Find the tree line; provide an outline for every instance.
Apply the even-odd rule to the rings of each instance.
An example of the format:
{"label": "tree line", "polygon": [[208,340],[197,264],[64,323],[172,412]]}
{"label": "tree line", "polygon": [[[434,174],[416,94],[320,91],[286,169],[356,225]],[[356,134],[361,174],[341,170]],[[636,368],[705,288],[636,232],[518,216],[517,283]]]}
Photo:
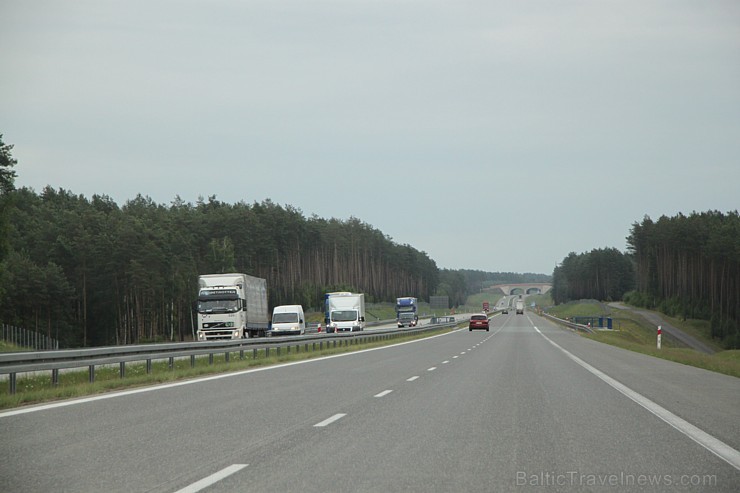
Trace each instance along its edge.
{"label": "tree line", "polygon": [[624,300],[634,305],[658,310],[670,316],[709,320],[712,337],[722,342],[728,348],[740,348],[740,217],[737,211],[728,212],[710,211],[672,217],[663,216],[656,222],[646,216],[643,221],[634,223],[627,239],[628,251],[623,253],[613,248],[595,249],[590,252],[579,254],[572,252],[554,269],[551,295],[556,304],[581,299],[595,299],[603,301]]}
{"label": "tree line", "polygon": [[89,199],[65,190],[47,187],[39,194],[25,188],[11,191],[8,219],[8,250],[1,267],[0,320],[60,338],[64,346],[79,346],[132,343],[160,339],[181,339],[191,333],[192,303],[197,294],[197,275],[208,273],[243,272],[267,279],[270,306],[292,303],[318,308],[326,291],[342,289],[364,292],[370,301],[410,295],[427,300],[437,289],[439,272],[435,262],[424,252],[396,243],[371,226],[353,217],[348,220],[307,218],[296,209],[267,201],[252,204],[219,202],[214,196],[191,205],[177,198],[169,207],[157,204],[148,198],[139,196],[120,207],[108,197],[96,195]]}
{"label": "tree line", "polygon": [[700,213],[694,212],[687,216],[682,214],[672,217],[661,216],[656,222],[646,216],[642,222],[634,223],[627,241],[636,265],[636,291],[628,296],[629,301],[640,306],[656,308],[671,316],[710,320],[712,337],[722,341],[728,348],[740,348],[740,217],[737,211],[727,212],[710,211]]}
{"label": "tree line", "polygon": [[624,294],[633,289],[635,284],[634,266],[631,258],[615,248],[603,248],[580,254],[572,252],[553,270],[553,286],[550,292],[554,302],[558,304],[581,299],[595,299],[605,301],[611,301],[622,300]]}

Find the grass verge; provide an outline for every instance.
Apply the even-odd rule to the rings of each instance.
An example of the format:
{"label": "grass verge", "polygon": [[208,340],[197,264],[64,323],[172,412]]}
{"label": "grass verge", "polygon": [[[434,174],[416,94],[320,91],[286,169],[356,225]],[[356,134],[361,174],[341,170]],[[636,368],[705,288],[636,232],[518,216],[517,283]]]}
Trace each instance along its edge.
{"label": "grass verge", "polygon": [[[291,346],[290,352],[283,346],[279,357],[274,347],[268,356],[264,350],[258,350],[256,357],[252,351],[244,351],[245,358],[241,360],[239,351],[232,352],[227,363],[225,353],[215,354],[211,364],[208,356],[197,357],[192,368],[189,358],[176,360],[172,369],[167,361],[153,361],[151,373],[147,373],[145,363],[131,363],[126,365],[125,377],[121,379],[118,365],[111,367],[96,367],[95,372],[95,382],[89,383],[88,369],[64,372],[60,372],[58,386],[52,386],[51,371],[40,374],[24,376],[19,373],[16,385],[16,393],[11,395],[9,391],[9,384],[7,380],[0,382],[0,409],[16,408],[20,406],[87,396],[113,391],[197,378],[203,376],[243,370],[256,367],[317,358],[326,356],[391,345],[449,332],[455,329],[445,328],[421,334],[401,334],[397,337],[364,343],[350,339],[339,340],[336,347],[327,347],[330,341],[325,341],[324,348],[320,350],[317,342],[315,351],[313,342],[309,343],[309,350],[305,351],[305,343],[296,342],[296,346]],[[351,341],[358,343],[345,345]]]}
{"label": "grass verge", "polygon": [[570,318],[578,316],[599,316],[612,317],[614,330],[605,330],[597,331],[593,334],[581,334],[584,337],[633,351],[676,362],[740,378],[740,350],[723,350],[707,336],[708,332],[702,329],[700,321],[682,321],[661,315],[670,324],[689,333],[698,339],[719,350],[716,354],[709,355],[684,347],[664,336],[660,351],[656,346],[656,332],[655,327],[638,314],[625,310],[620,310],[592,300],[585,300],[578,302],[572,302],[551,308],[548,313],[561,318]]}

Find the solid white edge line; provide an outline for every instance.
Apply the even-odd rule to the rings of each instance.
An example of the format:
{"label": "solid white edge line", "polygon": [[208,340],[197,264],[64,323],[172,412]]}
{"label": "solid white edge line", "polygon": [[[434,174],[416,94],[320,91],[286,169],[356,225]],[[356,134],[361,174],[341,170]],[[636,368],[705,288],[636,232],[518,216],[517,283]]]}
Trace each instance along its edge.
{"label": "solid white edge line", "polygon": [[374,397],[378,398],[383,397],[394,391],[392,390],[384,390],[384,391],[380,393],[375,395]]}
{"label": "solid white edge line", "polygon": [[340,357],[346,357],[367,352],[382,350],[419,342],[449,335],[466,329],[457,329],[446,333],[415,340],[403,342],[396,344],[339,354],[287,363],[244,370],[214,375],[206,377],[178,382],[158,385],[117,392],[113,392],[95,396],[52,403],[0,412],[0,419],[7,417],[80,404],[119,397],[149,392],[225,378],[229,378],[246,374],[271,370],[303,364],[307,364]]}
{"label": "solid white edge line", "polygon": [[248,466],[248,464],[235,464],[221,470],[182,489],[177,491],[176,493],[195,493],[200,491],[231,475]]}
{"label": "solid white edge line", "polygon": [[590,372],[615,389],[659,418],[715,455],[727,462],[736,469],[740,470],[740,452],[725,443],[674,414],[661,406],[590,365],[560,346],[549,338],[536,327],[533,328],[552,345],[563,352],[566,356],[585,369]]}
{"label": "solid white edge line", "polygon": [[321,422],[314,425],[314,427],[324,427],[346,416],[346,413],[339,413]]}

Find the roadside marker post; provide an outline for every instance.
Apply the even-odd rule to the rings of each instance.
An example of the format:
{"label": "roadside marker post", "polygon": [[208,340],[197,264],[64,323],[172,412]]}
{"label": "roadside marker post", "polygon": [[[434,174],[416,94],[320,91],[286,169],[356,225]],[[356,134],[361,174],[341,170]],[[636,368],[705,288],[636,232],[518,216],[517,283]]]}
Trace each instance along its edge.
{"label": "roadside marker post", "polygon": [[658,326],[657,333],[657,349],[661,349],[662,328],[661,326]]}

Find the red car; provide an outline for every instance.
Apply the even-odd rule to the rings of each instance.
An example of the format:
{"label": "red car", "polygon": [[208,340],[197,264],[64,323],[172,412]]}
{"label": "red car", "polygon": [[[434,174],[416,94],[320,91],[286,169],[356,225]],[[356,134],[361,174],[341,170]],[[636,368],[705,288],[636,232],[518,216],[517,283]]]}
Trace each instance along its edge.
{"label": "red car", "polygon": [[486,314],[477,314],[470,317],[469,326],[469,331],[472,331],[474,329],[484,329],[489,332],[489,320]]}

